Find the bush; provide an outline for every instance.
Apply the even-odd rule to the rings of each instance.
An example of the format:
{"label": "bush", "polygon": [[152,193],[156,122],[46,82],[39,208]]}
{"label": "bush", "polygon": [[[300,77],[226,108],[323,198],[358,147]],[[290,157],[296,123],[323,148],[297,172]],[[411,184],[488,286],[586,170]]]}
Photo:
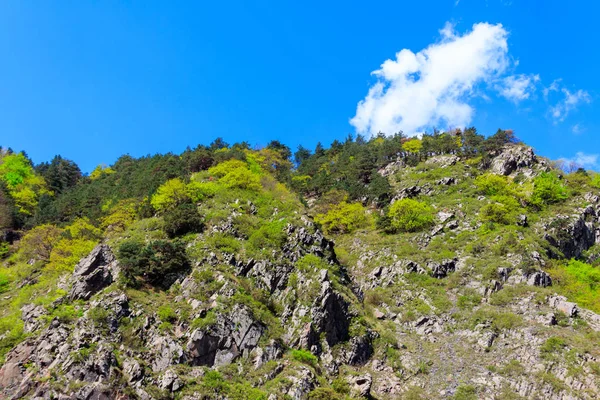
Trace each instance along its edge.
{"label": "bush", "polygon": [[498,203],[491,203],[482,207],[480,211],[480,219],[484,222],[492,222],[501,224],[508,225],[514,222],[510,211],[504,204]]}
{"label": "bush", "polygon": [[164,322],[172,323],[176,321],[177,319],[177,315],[173,309],[168,305],[164,305],[159,307],[158,311],[158,315],[161,321]]}
{"label": "bush", "polygon": [[179,274],[189,268],[189,264],[185,250],[185,246],[180,242],[174,242],[163,240],[156,240],[144,245],[143,243],[131,240],[132,241],[124,241],[119,247],[117,255],[122,267],[122,277],[123,281],[126,285],[134,287],[138,286],[140,279],[154,286],[166,289],[176,280]]}
{"label": "bush", "polygon": [[318,358],[310,352],[305,350],[297,349],[295,349],[291,351],[291,355],[294,360],[313,366],[317,365],[318,359]]}
{"label": "bush", "polygon": [[493,174],[489,173],[487,174],[483,174],[476,178],[474,182],[479,192],[486,195],[490,196],[504,194],[508,192],[509,183],[506,177]]}
{"label": "bush", "polygon": [[178,178],[169,180],[159,187],[156,192],[152,197],[151,204],[157,211],[162,212],[179,204],[189,202],[190,199],[188,193],[185,182]]}
{"label": "bush", "polygon": [[549,272],[553,280],[553,285],[559,292],[578,304],[583,307],[588,308],[596,312],[600,312],[600,267],[591,265],[577,260],[571,260],[565,265],[558,265],[551,269]]}
{"label": "bush", "polygon": [[163,216],[165,233],[171,238],[193,232],[196,233],[201,232],[204,226],[202,218],[198,212],[196,204],[186,203],[182,203],[173,208],[166,211]]}
{"label": "bush", "polygon": [[563,350],[566,346],[564,339],[557,337],[550,337],[544,342],[540,348],[540,352],[542,353],[542,356],[547,357],[553,354],[555,354]]}
{"label": "bush", "polygon": [[432,225],[434,221],[433,210],[430,206],[425,203],[410,199],[403,199],[397,201],[391,205],[388,212],[388,216],[390,220],[391,227],[396,231],[413,232],[421,230]]}
{"label": "bush", "polygon": [[280,249],[286,239],[286,235],[284,231],[285,221],[275,221],[263,225],[250,236],[249,241],[255,250],[274,249]]}
{"label": "bush", "polygon": [[341,400],[342,398],[341,396],[336,393],[333,389],[327,388],[316,388],[308,394],[308,399],[311,400]]}
{"label": "bush", "polygon": [[534,186],[531,198],[531,203],[534,205],[539,206],[556,203],[566,199],[569,197],[569,193],[566,187],[554,173],[543,172],[534,179]]}
{"label": "bush", "polygon": [[228,188],[236,188],[248,190],[260,191],[262,188],[260,181],[260,175],[254,173],[249,170],[247,164],[242,161],[233,159],[233,160],[226,161],[208,170],[210,175],[219,178],[219,182]]}
{"label": "bush", "polygon": [[357,229],[362,228],[368,225],[368,217],[365,208],[359,203],[348,204],[345,201],[335,206],[332,206],[326,214],[316,214],[315,221],[320,224],[326,233],[349,233]]}

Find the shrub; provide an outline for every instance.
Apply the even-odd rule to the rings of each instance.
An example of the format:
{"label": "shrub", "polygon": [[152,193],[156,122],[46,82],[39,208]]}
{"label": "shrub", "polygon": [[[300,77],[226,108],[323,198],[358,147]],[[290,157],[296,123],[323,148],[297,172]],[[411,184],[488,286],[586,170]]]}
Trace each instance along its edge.
{"label": "shrub", "polygon": [[320,224],[326,233],[349,233],[357,229],[364,227],[368,225],[368,217],[365,208],[359,203],[355,203],[349,204],[344,201],[336,206],[331,207],[329,211],[325,214],[319,214],[315,216],[315,221]]}
{"label": "shrub", "polygon": [[177,319],[177,315],[173,309],[169,306],[168,305],[164,305],[159,307],[158,311],[158,315],[161,321],[164,322],[174,323]]}
{"label": "shrub", "polygon": [[233,160],[226,161],[214,167],[210,168],[208,172],[212,176],[219,178],[219,182],[228,188],[235,188],[258,191],[262,189],[259,175],[252,172],[248,169],[248,165],[242,161],[233,159]]}
{"label": "shrub", "polygon": [[531,198],[531,202],[533,205],[540,206],[559,202],[568,198],[569,197],[569,193],[566,187],[554,173],[545,172],[535,177],[533,191]]}
{"label": "shrub", "polygon": [[138,279],[141,279],[154,286],[166,289],[175,281],[179,273],[183,272],[189,268],[189,264],[185,250],[185,246],[180,242],[174,242],[163,240],[156,240],[144,245],[142,242],[131,240],[129,241],[124,241],[119,247],[117,254],[122,267],[122,277],[123,281],[126,285],[135,287],[139,285]]}
{"label": "shrub", "polygon": [[187,203],[182,203],[173,208],[166,211],[163,216],[165,233],[171,238],[192,232],[197,233],[202,231],[204,224],[195,204]]}
{"label": "shrub", "polygon": [[511,213],[507,207],[503,204],[499,203],[491,203],[482,207],[480,211],[480,219],[484,222],[492,222],[507,225],[512,223],[513,219]]}
{"label": "shrub", "polygon": [[564,339],[557,337],[550,337],[544,342],[540,348],[540,352],[542,353],[542,356],[547,357],[553,354],[555,354],[563,350],[566,346]]}
{"label": "shrub", "polygon": [[26,260],[32,259],[36,260],[49,261],[52,250],[59,241],[63,230],[53,225],[47,224],[43,225],[39,225],[28,232],[21,241],[20,246],[20,252]]}
{"label": "shrub", "polygon": [[397,231],[412,232],[421,230],[433,224],[433,211],[431,207],[425,203],[410,199],[403,199],[395,202],[390,206],[388,213],[390,220],[391,227]]}
{"label": "shrub", "polygon": [[336,393],[333,389],[327,388],[316,388],[308,394],[308,399],[311,400],[341,400],[342,398],[341,396]]}
{"label": "shrub", "polygon": [[571,260],[565,265],[557,265],[549,271],[553,281],[553,286],[562,294],[567,296],[570,300],[574,301],[583,307],[588,308],[596,312],[600,312],[600,267],[591,265],[577,260]]}
{"label": "shrub", "polygon": [[318,363],[318,358],[310,352],[306,350],[296,349],[295,349],[291,351],[291,356],[294,360],[310,365],[314,366]]}
{"label": "shrub", "polygon": [[249,241],[252,246],[257,250],[272,249],[280,249],[284,243],[286,238],[286,235],[284,231],[285,221],[274,221],[263,225],[250,236]]}
{"label": "shrub", "polygon": [[486,195],[490,196],[504,194],[508,193],[509,183],[506,177],[494,174],[488,173],[477,177],[474,182],[479,192]]}
{"label": "shrub", "polygon": [[470,385],[461,385],[457,387],[454,397],[455,400],[477,400],[477,395],[476,388]]}
{"label": "shrub", "polygon": [[156,192],[152,197],[151,204],[157,211],[162,212],[170,208],[172,208],[181,203],[189,202],[190,198],[185,184],[182,180],[178,178],[169,180],[159,187]]}

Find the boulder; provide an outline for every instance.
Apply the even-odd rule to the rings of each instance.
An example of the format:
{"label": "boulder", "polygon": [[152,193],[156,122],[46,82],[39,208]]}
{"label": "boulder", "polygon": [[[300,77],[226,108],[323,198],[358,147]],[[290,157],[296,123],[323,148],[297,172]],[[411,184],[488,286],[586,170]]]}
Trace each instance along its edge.
{"label": "boulder", "polygon": [[348,340],[349,336],[349,329],[351,317],[349,313],[349,305],[342,295],[334,291],[331,287],[330,282],[324,282],[322,286],[322,290],[319,296],[314,302],[311,310],[313,323],[317,331],[325,334],[325,338],[329,346],[333,346],[340,342]]}
{"label": "boulder", "polygon": [[576,304],[572,302],[567,301],[566,297],[562,296],[552,296],[549,300],[549,305],[554,308],[564,313],[569,317],[574,317],[578,315],[578,308]]}
{"label": "boulder", "polygon": [[[578,258],[584,251],[588,249],[596,243],[596,235],[595,228],[592,222],[586,222],[585,213],[579,215],[567,216],[561,215],[554,219],[551,223],[546,226],[546,232],[544,237],[549,243],[560,251],[565,258]],[[549,254],[557,258],[558,254]]]}
{"label": "boulder", "polygon": [[507,145],[502,150],[493,160],[491,164],[491,171],[496,174],[503,175],[509,175],[521,168],[531,167],[538,162],[536,155],[534,153],[532,148],[519,145]]}
{"label": "boulder", "polygon": [[550,276],[546,272],[542,271],[538,271],[531,273],[527,278],[527,284],[530,286],[547,287],[552,285],[552,280]]}
{"label": "boulder", "polygon": [[219,366],[228,364],[241,356],[248,357],[251,351],[256,347],[265,328],[253,319],[250,311],[244,306],[238,305],[234,306],[230,314],[226,316],[221,314],[217,316],[217,321],[213,326],[202,329],[196,329],[191,335],[186,345],[187,359],[194,365]]}
{"label": "boulder", "polygon": [[350,376],[348,379],[351,386],[351,390],[353,391],[356,396],[369,398],[371,395],[372,377],[369,373],[365,373],[367,374],[356,376]]}
{"label": "boulder", "polygon": [[456,268],[456,260],[452,259],[448,259],[441,262],[442,263],[434,262],[429,262],[428,267],[430,270],[431,277],[432,276],[439,279],[447,276],[450,272],[454,272]]}
{"label": "boulder", "polygon": [[79,262],[75,268],[72,278],[72,286],[68,296],[72,300],[79,300],[77,299],[87,300],[93,295],[111,284],[116,278],[119,271],[118,262],[107,244],[100,244],[94,248],[90,254]]}

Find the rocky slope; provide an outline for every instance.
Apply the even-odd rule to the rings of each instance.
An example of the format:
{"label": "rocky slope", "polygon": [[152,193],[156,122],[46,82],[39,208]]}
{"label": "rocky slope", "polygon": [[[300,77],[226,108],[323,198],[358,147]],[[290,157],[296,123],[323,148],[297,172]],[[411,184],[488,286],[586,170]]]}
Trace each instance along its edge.
{"label": "rocky slope", "polygon": [[[324,235],[311,219],[312,211],[278,186],[261,183],[270,201],[243,198],[239,193],[201,202],[199,208],[207,220],[202,231],[184,236],[190,267],[163,278],[170,281],[166,288],[123,284],[119,247],[123,241],[140,237],[147,241],[165,237],[159,217],[134,222],[120,230],[107,229],[97,246],[70,271],[58,275],[45,290],[53,294],[50,302],[31,301],[18,308],[25,334],[5,356],[0,371],[0,397],[8,399],[278,399],[372,398],[539,399],[592,399],[600,397],[600,316],[588,308],[595,306],[572,296],[564,285],[566,278],[559,266],[575,258],[594,265],[600,246],[600,191],[586,185],[561,202],[535,211],[517,203],[509,221],[492,224],[482,218],[484,206],[501,201],[478,189],[475,180],[485,170],[487,174],[504,177],[517,190],[527,191],[535,177],[552,169],[528,147],[509,145],[481,165],[454,155],[433,157],[412,167],[397,161],[379,171],[390,180],[394,194],[390,203],[407,199],[426,199],[434,210],[434,224],[422,231],[387,234],[369,224],[352,232]],[[4,294],[4,305],[14,304],[23,289],[35,284],[37,271]],[[279,239],[262,242],[252,237],[263,226],[273,226]],[[370,208],[369,219],[383,212]]]}

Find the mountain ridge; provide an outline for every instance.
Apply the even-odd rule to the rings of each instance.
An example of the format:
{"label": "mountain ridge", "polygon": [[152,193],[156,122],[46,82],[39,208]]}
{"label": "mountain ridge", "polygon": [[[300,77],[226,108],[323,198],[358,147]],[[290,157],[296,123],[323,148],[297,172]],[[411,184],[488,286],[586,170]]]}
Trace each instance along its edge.
{"label": "mountain ridge", "polygon": [[600,269],[600,176],[577,168],[567,174],[517,140],[511,131],[500,131],[486,139],[471,128],[409,138],[400,135],[350,139],[311,152],[301,147],[295,154],[276,140],[263,149],[251,150],[246,143],[229,146],[221,140],[183,153],[137,159],[123,157],[111,167],[99,167],[85,178],[69,160],[57,159],[37,169],[17,154],[3,153],[0,163],[3,233],[0,273],[0,393],[8,398],[63,399],[196,399],[454,398],[515,399],[522,398],[591,399],[599,395]]}

